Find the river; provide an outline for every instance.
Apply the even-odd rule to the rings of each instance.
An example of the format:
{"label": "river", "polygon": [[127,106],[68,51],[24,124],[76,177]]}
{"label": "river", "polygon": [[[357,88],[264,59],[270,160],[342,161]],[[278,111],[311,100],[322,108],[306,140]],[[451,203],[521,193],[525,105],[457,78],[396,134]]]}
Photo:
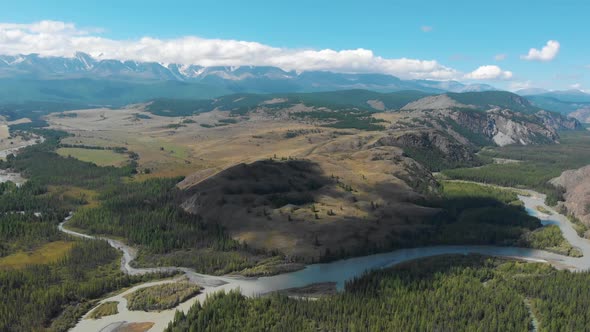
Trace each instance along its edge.
{"label": "river", "polygon": [[[329,263],[308,265],[302,270],[268,277],[250,278],[212,276],[196,273],[190,269],[177,267],[149,268],[132,268],[129,263],[136,257],[136,250],[116,240],[104,238],[115,248],[123,252],[121,268],[124,272],[135,275],[159,271],[180,271],[192,281],[204,287],[202,293],[172,309],[159,312],[129,311],[126,306],[127,302],[124,296],[138,289],[164,283],[175,282],[179,278],[145,283],[133,287],[119,294],[102,300],[101,302],[112,301],[118,302],[119,313],[96,320],[83,318],[71,331],[112,331],[126,323],[137,322],[153,322],[154,324],[150,331],[162,331],[173,318],[176,310],[186,311],[197,301],[203,301],[207,295],[217,291],[238,289],[247,297],[288,288],[300,287],[314,283],[332,281],[337,283],[337,289],[342,290],[346,281],[362,274],[368,270],[386,267],[421,258],[450,254],[479,254],[520,259],[530,261],[548,263],[558,268],[579,271],[590,269],[590,241],[580,238],[567,218],[544,204],[545,196],[537,192],[520,190],[527,195],[518,195],[528,213],[539,218],[544,225],[553,224],[558,226],[566,239],[583,253],[583,257],[577,258],[565,256],[541,250],[510,247],[482,246],[435,246],[397,250],[390,252],[341,260]],[[59,225],[60,230],[74,236],[89,238],[96,238],[69,230],[63,226],[69,218]],[[551,215],[543,214],[536,210],[537,205],[551,211]]]}

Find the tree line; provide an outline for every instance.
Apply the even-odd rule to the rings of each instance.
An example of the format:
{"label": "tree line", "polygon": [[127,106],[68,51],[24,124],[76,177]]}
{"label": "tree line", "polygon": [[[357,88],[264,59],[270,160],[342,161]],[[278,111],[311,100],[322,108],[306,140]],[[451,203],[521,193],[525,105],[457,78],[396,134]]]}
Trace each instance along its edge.
{"label": "tree line", "polygon": [[565,271],[557,271],[547,265],[527,263],[472,255],[434,257],[404,264],[393,268],[373,271],[347,283],[344,292],[313,301],[289,298],[279,294],[248,299],[235,291],[216,294],[208,298],[203,305],[197,303],[185,314],[177,312],[174,320],[167,328],[166,332],[195,331],[454,331],[529,331],[532,327],[532,319],[524,299],[531,298],[533,309],[539,322],[538,331],[586,331],[590,317],[590,273],[572,273]]}

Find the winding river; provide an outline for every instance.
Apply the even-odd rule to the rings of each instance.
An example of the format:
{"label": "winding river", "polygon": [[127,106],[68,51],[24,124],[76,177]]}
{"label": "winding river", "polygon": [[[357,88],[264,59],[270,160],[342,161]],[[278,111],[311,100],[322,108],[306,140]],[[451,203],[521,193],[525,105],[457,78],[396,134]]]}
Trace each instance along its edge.
{"label": "winding river", "polygon": [[[333,281],[339,290],[343,289],[345,281],[360,275],[368,270],[386,267],[421,258],[449,254],[479,254],[520,259],[529,261],[546,262],[558,268],[579,271],[590,269],[590,241],[580,238],[567,218],[544,204],[545,196],[537,192],[520,190],[527,193],[519,196],[528,213],[539,218],[544,225],[555,224],[560,228],[565,238],[575,247],[579,248],[584,256],[580,258],[569,257],[541,250],[511,247],[481,246],[436,246],[396,250],[391,252],[341,260],[329,263],[308,265],[302,270],[268,277],[246,278],[223,276],[213,276],[196,273],[192,269],[176,267],[146,268],[132,268],[129,263],[136,257],[136,250],[116,240],[105,238],[111,246],[123,252],[121,268],[124,272],[134,275],[160,271],[180,271],[192,281],[204,287],[202,293],[172,309],[159,312],[129,311],[124,296],[138,289],[164,283],[176,282],[178,278],[140,284],[114,296],[102,300],[101,302],[112,301],[118,302],[118,314],[95,320],[83,318],[71,331],[112,331],[127,323],[138,322],[154,322],[150,331],[162,331],[173,318],[176,310],[186,311],[197,301],[203,301],[207,295],[217,291],[239,289],[246,297],[283,289],[306,286],[313,283]],[[94,239],[99,238],[68,230],[64,225],[69,217],[58,226],[60,230],[73,236]],[[552,212],[551,216],[541,213],[535,209],[539,205]]]}

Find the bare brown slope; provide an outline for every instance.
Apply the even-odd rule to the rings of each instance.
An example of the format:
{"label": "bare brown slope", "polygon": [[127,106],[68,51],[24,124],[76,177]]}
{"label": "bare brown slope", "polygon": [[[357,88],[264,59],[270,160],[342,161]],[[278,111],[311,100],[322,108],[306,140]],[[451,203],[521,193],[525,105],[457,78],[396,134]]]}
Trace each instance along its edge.
{"label": "bare brown slope", "polygon": [[[399,178],[404,178],[408,181],[423,182],[422,188],[428,188],[434,184],[430,175],[414,162],[402,156],[401,150],[390,147],[382,147],[341,152],[342,146],[332,145],[324,147],[309,159],[291,160],[263,160],[248,164],[239,164],[193,185],[185,183],[187,198],[182,206],[189,212],[201,215],[207,221],[219,223],[229,231],[232,237],[244,241],[253,247],[279,251],[298,260],[313,261],[333,255],[354,254],[399,245],[408,245],[404,241],[411,241],[411,233],[423,231],[422,222],[437,211],[415,204],[423,197]],[[329,156],[321,151],[330,151]]]}
{"label": "bare brown slope", "polygon": [[565,200],[564,204],[570,214],[571,213],[584,223],[590,226],[590,165],[589,165],[576,170],[568,170],[563,172],[560,177],[554,179],[550,182],[563,188],[567,191],[564,195]]}

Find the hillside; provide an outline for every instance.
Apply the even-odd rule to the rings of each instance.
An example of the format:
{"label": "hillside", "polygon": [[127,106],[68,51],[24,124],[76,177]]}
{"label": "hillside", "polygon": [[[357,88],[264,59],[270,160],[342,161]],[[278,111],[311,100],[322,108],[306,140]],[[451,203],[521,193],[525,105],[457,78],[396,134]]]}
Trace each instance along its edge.
{"label": "hillside", "polygon": [[564,189],[565,193],[563,196],[565,202],[563,204],[567,211],[586,225],[586,229],[590,227],[590,165],[577,169],[564,171],[559,177],[551,180],[551,183]]}
{"label": "hillside", "polygon": [[580,109],[585,109],[590,108],[590,101],[566,101],[550,95],[533,95],[526,97],[531,103],[537,107],[569,115],[574,112]]}
{"label": "hillside", "polygon": [[410,102],[429,95],[430,94],[418,91],[403,91],[388,93],[382,93],[366,90],[345,90],[338,91],[307,93],[257,94],[234,94],[222,96],[211,100],[196,100],[154,99],[145,109],[157,115],[167,116],[190,115],[194,113],[208,112],[215,110],[229,111],[235,114],[244,114],[254,110],[259,107],[282,109],[301,104],[312,107],[321,108],[356,108],[363,111],[373,111],[396,110]]}
{"label": "hillside", "polygon": [[[99,105],[114,104],[120,105],[138,101],[130,98],[123,101],[114,96],[114,89],[100,99],[96,98],[90,99],[86,92],[71,90],[66,86],[85,80],[108,81],[117,86],[122,81],[134,86],[144,84],[161,85],[160,89],[154,90],[144,86],[145,92],[135,91],[130,97],[141,95],[146,99],[158,97],[177,98],[206,98],[235,93],[291,93],[362,89],[386,92],[409,90],[416,90],[431,93],[495,90],[491,86],[483,84],[466,84],[455,81],[406,80],[390,75],[371,73],[348,74],[325,71],[287,71],[276,67],[264,66],[216,66],[206,67],[197,65],[169,64],[96,58],[78,51],[73,57],[46,57],[35,54],[19,55],[0,55],[0,79],[20,86],[17,95],[0,95],[7,102],[20,102],[23,95],[29,95],[28,100],[40,101],[49,100],[56,100],[73,102],[82,100]],[[180,81],[192,87],[193,96],[166,89],[171,86],[181,89]],[[94,90],[100,91],[100,85]]]}
{"label": "hillside", "polygon": [[403,107],[401,111],[407,112],[416,118],[420,118],[427,122],[427,126],[442,130],[453,131],[474,143],[481,146],[492,143],[501,146],[511,144],[530,144],[554,142],[558,140],[557,130],[580,130],[582,125],[576,120],[559,114],[541,110],[531,105],[525,98],[506,92],[495,92],[472,92],[460,94],[448,94],[426,97],[410,103]]}
{"label": "hillside", "polygon": [[145,106],[145,110],[157,115],[171,117],[206,113],[214,110],[229,112],[231,122],[252,121],[252,117],[309,124],[317,126],[387,132],[392,137],[387,143],[404,148],[405,153],[434,170],[460,166],[473,166],[479,164],[474,152],[482,147],[487,146],[518,144],[525,145],[555,143],[559,141],[558,131],[583,129],[578,121],[559,114],[541,110],[533,106],[525,98],[506,92],[473,92],[458,94],[427,95],[416,91],[404,91],[385,94],[362,90],[343,91],[299,94],[278,94],[264,95],[244,94],[224,96],[213,100],[156,100]]}
{"label": "hillside", "polygon": [[450,98],[462,104],[471,105],[481,110],[487,110],[493,108],[497,108],[508,109],[515,112],[530,114],[541,110],[534,106],[526,99],[516,94],[505,91],[485,91],[483,92],[448,93],[447,94]]}
{"label": "hillside", "polygon": [[[247,244],[250,249],[283,253],[289,261],[311,261],[326,260],[401,247],[438,243],[460,243],[466,238],[474,243],[497,241],[516,241],[519,236],[536,226],[528,219],[509,231],[497,224],[505,213],[521,217],[523,213],[503,205],[512,202],[485,201],[500,218],[491,220],[485,228],[470,228],[469,224],[477,221],[482,210],[467,212],[460,225],[450,223],[466,208],[476,208],[482,201],[468,202],[461,200],[441,201],[441,189],[429,171],[443,168],[481,164],[475,154],[481,143],[458,127],[429,127],[425,123],[436,123],[435,119],[412,111],[388,111],[368,110],[352,107],[330,107],[299,104],[283,107],[275,96],[250,96],[258,99],[256,106],[243,112],[218,107],[213,111],[196,113],[168,112],[165,103],[157,114],[146,112],[146,105],[132,105],[123,109],[92,109],[53,114],[47,119],[53,128],[66,130],[74,134],[62,141],[63,146],[85,149],[97,164],[102,162],[98,147],[112,149],[122,147],[135,153],[139,180],[175,176],[186,176],[179,186],[182,191],[182,207],[207,225],[220,225],[234,239]],[[200,267],[197,257],[201,249],[161,251],[156,254],[142,254],[138,260],[142,264],[171,264]],[[110,231],[119,236],[128,231],[124,226],[96,221],[84,221],[77,217],[80,226]],[[249,100],[230,97],[207,102],[238,104]],[[185,102],[169,104],[191,110],[192,103]],[[473,230],[468,234],[458,234],[455,229],[463,227]],[[145,237],[135,239],[139,244],[148,245]],[[359,100],[376,96],[359,93]],[[256,273],[247,269],[244,274]],[[473,114],[486,114],[474,110]]]}
{"label": "hillside", "polygon": [[589,105],[582,108],[578,109],[575,111],[570,113],[569,116],[573,117],[579,120],[580,122],[585,123],[590,123],[590,105]]}
{"label": "hillside", "polygon": [[[406,184],[404,180],[430,191],[436,190],[434,180],[422,167],[410,159],[402,156],[402,151],[394,147],[373,147],[349,148],[347,141],[355,138],[343,137],[304,159],[281,158],[259,161],[249,164],[239,164],[224,170],[212,177],[194,181],[196,177],[189,177],[178,185],[186,191],[186,198],[182,206],[189,212],[199,215],[205,220],[218,223],[228,230],[232,237],[259,249],[277,250],[294,260],[315,261],[385,249],[393,244],[404,246],[409,245],[403,235],[424,228],[432,228],[428,221],[438,210],[418,205],[422,196]],[[410,228],[407,220],[412,220]]]}
{"label": "hillside", "polygon": [[0,96],[1,104],[16,104],[30,102],[53,102],[111,106],[122,106],[127,104],[140,102],[158,97],[181,98],[198,98],[207,99],[230,93],[229,90],[196,82],[163,81],[145,80],[141,81],[119,80],[108,80],[94,77],[92,78],[58,79],[42,80],[23,78],[16,79],[0,78]]}

